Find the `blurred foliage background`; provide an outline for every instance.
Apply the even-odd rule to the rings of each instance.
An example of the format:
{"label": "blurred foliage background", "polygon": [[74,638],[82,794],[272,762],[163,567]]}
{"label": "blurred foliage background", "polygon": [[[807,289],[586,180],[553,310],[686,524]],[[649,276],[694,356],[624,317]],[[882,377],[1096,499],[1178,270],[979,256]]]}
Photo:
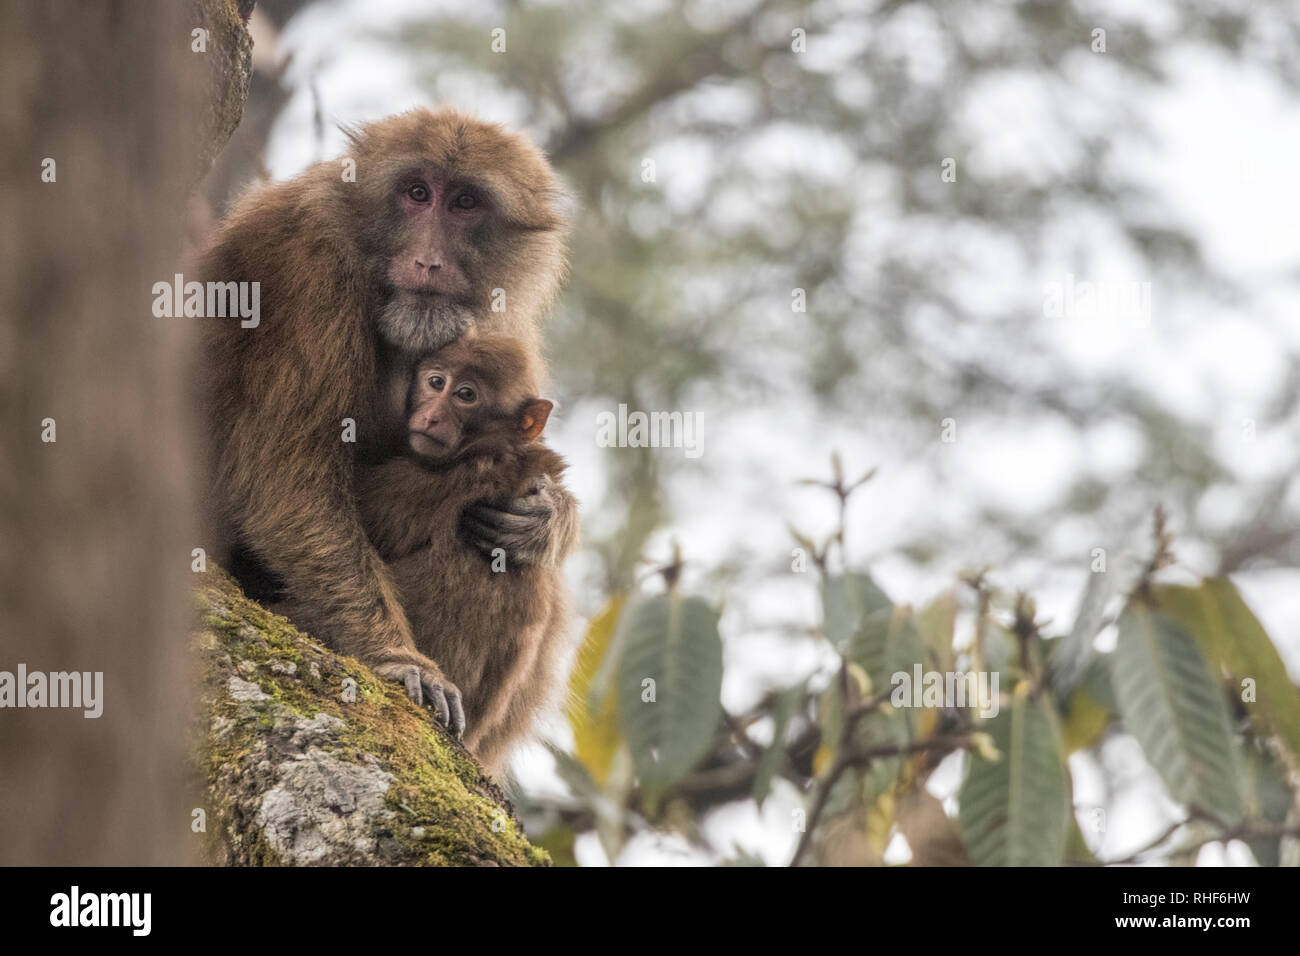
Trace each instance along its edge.
{"label": "blurred foliage background", "polygon": [[[520,778],[529,829],[562,858],[760,862],[1052,862],[1198,853],[1203,844],[1231,845],[1224,860],[1277,863],[1295,818],[1296,752],[1276,736],[1299,714],[1281,652],[1300,668],[1300,602],[1300,392],[1294,192],[1284,152],[1298,133],[1300,13],[1292,2],[935,2],[754,0],[433,4],[265,1],[257,13],[258,73],[242,135],[207,186],[214,212],[261,166],[280,176],[342,150],[334,125],[444,101],[527,130],[545,146],[576,199],[573,275],[547,338],[562,413],[551,442],[571,459],[587,540],[571,571],[589,626],[573,689],[578,715],[556,725],[551,755]],[[1003,723],[951,709],[917,721],[880,699],[885,661],[1003,668]],[[619,406],[701,413],[706,454],[594,446],[593,415]],[[1072,281],[1149,284],[1149,316],[1052,315],[1046,291]],[[997,754],[1031,766],[1029,794],[1009,791]],[[660,675],[656,718],[644,727],[638,673]],[[1240,699],[1242,678],[1269,681],[1266,715]],[[1142,691],[1164,684],[1202,707],[1166,709]],[[1115,653],[1148,682],[1111,687]],[[1233,574],[1275,635],[1272,642],[1223,575]],[[1022,822],[1005,808],[1027,802],[1063,811]],[[1169,581],[1200,597],[1174,614]],[[1188,731],[1170,758],[1156,727]]]}

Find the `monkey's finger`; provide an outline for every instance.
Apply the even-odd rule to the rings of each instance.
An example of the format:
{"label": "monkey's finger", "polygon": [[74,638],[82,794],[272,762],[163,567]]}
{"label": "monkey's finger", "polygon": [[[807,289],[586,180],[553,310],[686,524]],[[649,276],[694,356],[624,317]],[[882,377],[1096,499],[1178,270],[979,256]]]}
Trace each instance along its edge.
{"label": "monkey's finger", "polygon": [[[501,507],[497,509],[498,513],[509,516],[549,516],[554,507],[549,490],[541,489],[536,493],[513,499],[507,502]],[[483,507],[476,505],[472,507]]]}
{"label": "monkey's finger", "polygon": [[491,550],[502,545],[511,534],[518,534],[511,530],[496,527],[466,514],[462,519],[462,529],[466,537],[470,539],[484,554],[490,555]]}
{"label": "monkey's finger", "polygon": [[403,682],[410,699],[418,705],[423,705],[423,699],[420,672],[418,668],[413,666],[405,670],[403,677]]}
{"label": "monkey's finger", "polygon": [[450,705],[451,713],[451,728],[458,739],[462,737],[466,726],[466,721],[462,703],[462,698],[458,689],[454,687],[447,687],[446,695]]}
{"label": "monkey's finger", "polygon": [[493,510],[481,510],[476,506],[462,514],[462,520],[476,523],[494,531],[520,534],[532,532],[549,521],[553,511],[549,506],[535,509],[527,509],[517,512]]}
{"label": "monkey's finger", "polygon": [[485,557],[493,558],[493,552],[503,546],[496,541],[482,535],[489,534],[496,536],[497,532],[470,528],[466,526],[464,530],[467,543]]}
{"label": "monkey's finger", "polygon": [[447,701],[441,687],[433,682],[430,687],[429,700],[434,706],[442,723],[446,726],[450,726],[450,714]]}

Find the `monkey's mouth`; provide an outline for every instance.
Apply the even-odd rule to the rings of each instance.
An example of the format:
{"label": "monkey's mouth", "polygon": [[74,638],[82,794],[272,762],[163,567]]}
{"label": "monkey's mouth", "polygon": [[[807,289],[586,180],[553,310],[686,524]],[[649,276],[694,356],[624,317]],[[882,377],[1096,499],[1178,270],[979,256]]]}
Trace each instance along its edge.
{"label": "monkey's mouth", "polygon": [[449,454],[451,448],[448,442],[427,433],[413,430],[409,434],[409,445],[412,451],[420,457],[435,460],[441,460]]}

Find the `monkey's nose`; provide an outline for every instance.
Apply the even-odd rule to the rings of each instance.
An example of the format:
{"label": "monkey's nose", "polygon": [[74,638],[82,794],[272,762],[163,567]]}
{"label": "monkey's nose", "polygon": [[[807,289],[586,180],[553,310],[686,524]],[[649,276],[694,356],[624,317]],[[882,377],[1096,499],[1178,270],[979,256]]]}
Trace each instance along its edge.
{"label": "monkey's nose", "polygon": [[415,263],[420,270],[425,270],[432,271],[440,269],[443,264],[439,261],[434,261],[431,263],[427,263],[416,257]]}

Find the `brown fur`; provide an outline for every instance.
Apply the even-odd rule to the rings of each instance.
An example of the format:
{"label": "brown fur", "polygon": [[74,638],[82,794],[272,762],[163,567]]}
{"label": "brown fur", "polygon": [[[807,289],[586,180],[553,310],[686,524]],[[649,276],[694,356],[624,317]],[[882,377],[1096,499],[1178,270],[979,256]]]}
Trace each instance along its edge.
{"label": "brown fur", "polygon": [[[344,182],[339,161],[319,163],[291,181],[260,187],[236,203],[201,269],[201,280],[260,282],[260,326],[244,330],[236,319],[205,320],[207,399],[215,470],[213,509],[227,547],[247,551],[277,578],[300,609],[297,624],[393,678],[402,664],[428,664],[416,649],[391,574],[365,535],[355,499],[355,446],[341,440],[345,419],[355,419],[362,442],[372,441],[389,409],[386,393],[430,335],[448,340],[464,329],[419,329],[404,337],[378,331],[388,297],[385,271],[418,246],[412,228],[400,214],[401,178],[415,167],[481,183],[494,199],[489,212],[472,232],[447,239],[450,262],[471,286],[455,307],[456,322],[510,332],[537,354],[540,318],[553,300],[563,273],[566,225],[559,210],[560,189],[543,154],[524,138],[451,110],[418,110],[374,123],[351,135],[357,182]],[[511,545],[547,558],[573,534],[573,498],[556,486],[541,517],[523,523]],[[498,313],[489,308],[494,287],[507,290],[508,309]]]}
{"label": "brown fur", "polygon": [[467,726],[464,741],[492,772],[499,772],[511,745],[524,735],[537,711],[549,701],[560,684],[559,664],[571,609],[558,564],[511,566],[497,572],[459,539],[457,518],[464,506],[479,500],[504,501],[523,496],[540,475],[558,480],[565,466],[559,456],[538,442],[523,437],[516,412],[536,393],[536,378],[526,349],[514,340],[490,336],[455,343],[437,355],[447,368],[474,374],[483,393],[483,406],[474,410],[452,458],[435,466],[406,456],[359,472],[358,489],[363,524],[390,569],[413,628],[417,649],[436,663],[462,694]]}

